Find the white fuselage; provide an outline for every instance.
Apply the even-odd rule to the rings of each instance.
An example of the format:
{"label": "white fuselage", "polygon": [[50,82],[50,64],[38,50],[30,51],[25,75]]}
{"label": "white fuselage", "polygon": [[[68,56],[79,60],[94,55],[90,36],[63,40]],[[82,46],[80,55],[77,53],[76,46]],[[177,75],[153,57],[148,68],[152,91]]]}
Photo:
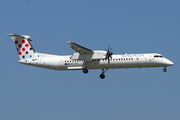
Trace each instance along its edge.
{"label": "white fuselage", "polygon": [[150,67],[161,67],[172,66],[173,64],[172,62],[159,54],[154,53],[144,54],[126,54],[112,55],[112,59],[110,59],[110,64],[108,64],[108,60],[94,60],[96,59],[87,62],[88,61],[80,60],[73,60],[69,58],[72,56],[65,56],[51,55],[47,54],[37,53],[38,57],[37,59],[23,59],[19,60],[19,63],[45,68],[57,70],[81,70],[85,68],[85,62],[88,64],[87,69],[104,69],[123,68],[131,68]]}

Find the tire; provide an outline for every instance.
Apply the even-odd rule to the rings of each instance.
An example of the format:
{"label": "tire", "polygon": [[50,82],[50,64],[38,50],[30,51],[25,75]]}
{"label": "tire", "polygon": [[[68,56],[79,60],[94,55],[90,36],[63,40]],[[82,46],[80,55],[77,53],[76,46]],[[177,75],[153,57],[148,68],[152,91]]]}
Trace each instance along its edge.
{"label": "tire", "polygon": [[100,76],[101,79],[104,79],[105,77],[104,73],[103,75],[102,73]]}
{"label": "tire", "polygon": [[163,72],[166,72],[168,70],[165,68],[164,67]]}
{"label": "tire", "polygon": [[88,73],[88,69],[83,69],[83,73],[87,74]]}

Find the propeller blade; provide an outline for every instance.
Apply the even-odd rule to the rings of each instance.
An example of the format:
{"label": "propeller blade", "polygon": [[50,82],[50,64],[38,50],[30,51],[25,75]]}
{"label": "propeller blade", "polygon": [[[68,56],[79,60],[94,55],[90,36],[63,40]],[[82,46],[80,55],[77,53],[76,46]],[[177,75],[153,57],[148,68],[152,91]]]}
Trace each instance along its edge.
{"label": "propeller blade", "polygon": [[108,58],[108,64],[110,64],[109,57]]}
{"label": "propeller blade", "polygon": [[110,57],[112,60],[112,57],[113,53],[109,51],[113,50],[111,49],[113,48],[109,49],[109,44],[108,46],[108,50],[104,49],[108,52],[106,54],[106,59],[108,59],[108,64],[110,64]]}

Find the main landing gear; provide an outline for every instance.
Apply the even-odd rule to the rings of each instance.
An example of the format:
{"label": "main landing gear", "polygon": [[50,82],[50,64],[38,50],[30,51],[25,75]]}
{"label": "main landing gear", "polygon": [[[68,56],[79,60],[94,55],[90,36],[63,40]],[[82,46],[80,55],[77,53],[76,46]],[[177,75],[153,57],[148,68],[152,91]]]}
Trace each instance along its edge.
{"label": "main landing gear", "polygon": [[[103,79],[105,78],[104,72],[105,73],[107,69],[103,70],[105,69],[102,69],[102,73],[100,74],[100,78]],[[83,73],[87,74],[88,73],[88,69],[84,68],[86,69],[83,69]]]}
{"label": "main landing gear", "polygon": [[167,71],[166,67],[164,67],[163,72],[166,72]]}
{"label": "main landing gear", "polygon": [[103,68],[102,70],[102,74],[100,74],[100,78],[102,79],[106,78],[105,77],[104,73],[106,72],[106,68],[105,71]]}
{"label": "main landing gear", "polygon": [[83,69],[83,73],[87,74],[88,73],[88,69],[87,69],[91,62],[92,61],[86,61],[85,64],[85,68]]}
{"label": "main landing gear", "polygon": [[[83,69],[83,73],[87,74],[88,73],[88,69],[87,69],[91,62],[92,61],[86,61],[85,64],[85,68]],[[107,69],[102,69],[102,73],[100,74],[100,78],[103,79],[105,78],[104,72],[105,73]]]}
{"label": "main landing gear", "polygon": [[83,73],[87,74],[88,73],[88,69],[84,68],[86,69],[83,69]]}

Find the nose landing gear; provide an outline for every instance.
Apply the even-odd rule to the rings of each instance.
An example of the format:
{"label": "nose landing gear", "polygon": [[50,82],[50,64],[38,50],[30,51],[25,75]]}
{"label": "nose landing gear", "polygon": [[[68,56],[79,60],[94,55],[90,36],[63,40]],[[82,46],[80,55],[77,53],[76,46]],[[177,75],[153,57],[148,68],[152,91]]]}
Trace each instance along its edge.
{"label": "nose landing gear", "polygon": [[163,72],[166,72],[167,71],[166,67],[164,67]]}

